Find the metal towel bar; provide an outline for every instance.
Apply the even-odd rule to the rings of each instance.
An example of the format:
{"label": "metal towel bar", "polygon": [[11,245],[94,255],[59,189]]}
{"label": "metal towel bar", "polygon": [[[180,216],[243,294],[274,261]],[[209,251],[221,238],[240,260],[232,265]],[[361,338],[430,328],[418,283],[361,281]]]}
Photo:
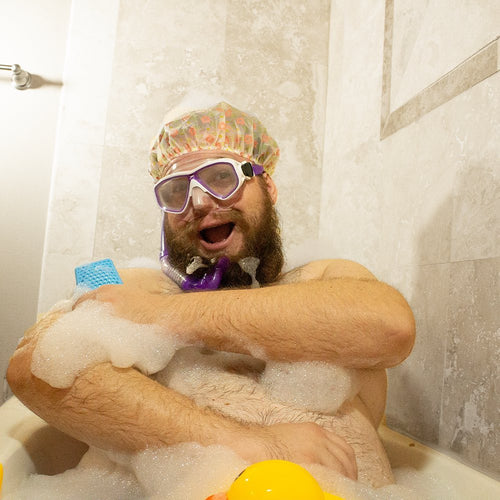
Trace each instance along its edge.
{"label": "metal towel bar", "polygon": [[31,86],[32,80],[31,74],[24,70],[22,70],[20,66],[16,64],[12,65],[8,65],[0,64],[0,70],[8,70],[12,71],[12,79],[11,84],[17,89],[23,90],[28,88]]}

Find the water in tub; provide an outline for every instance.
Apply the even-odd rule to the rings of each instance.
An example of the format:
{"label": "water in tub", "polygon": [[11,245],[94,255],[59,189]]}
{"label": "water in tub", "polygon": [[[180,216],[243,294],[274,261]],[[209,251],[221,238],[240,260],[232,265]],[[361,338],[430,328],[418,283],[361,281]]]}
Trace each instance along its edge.
{"label": "water in tub", "polygon": [[[214,400],[228,402],[227,394],[232,394],[231,404],[215,407],[226,414],[255,421],[261,411],[278,414],[285,420],[302,421],[314,419],[320,423],[323,414],[333,415],[340,406],[355,395],[358,383],[356,371],[314,362],[289,364],[263,361],[248,356],[216,352],[179,344],[175,339],[169,339],[154,326],[138,324],[113,316],[111,306],[88,301],[56,321],[39,341],[33,357],[32,372],[56,388],[69,387],[82,369],[108,360],[117,367],[134,367],[161,383],[193,398],[197,404],[214,406]],[[203,500],[212,494],[227,490],[234,479],[248,464],[229,449],[221,446],[203,447],[193,442],[160,449],[150,449],[131,455],[107,452],[91,447],[76,468],[55,476],[33,475],[27,478],[18,490],[8,496],[8,500],[65,498],[70,499],[123,499]],[[344,477],[321,466],[306,466],[324,490],[348,499],[442,499],[455,497],[450,488],[429,475],[410,470],[395,470],[396,484],[376,489]],[[248,367],[248,376],[234,369],[235,365]],[[217,397],[217,392],[226,395],[224,399]]]}

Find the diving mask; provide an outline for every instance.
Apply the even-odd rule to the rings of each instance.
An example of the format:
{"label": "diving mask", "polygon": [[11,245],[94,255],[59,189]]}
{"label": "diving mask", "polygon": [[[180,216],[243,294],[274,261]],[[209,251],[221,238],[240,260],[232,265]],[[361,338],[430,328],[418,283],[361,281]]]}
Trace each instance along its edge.
{"label": "diving mask", "polygon": [[179,214],[183,213],[189,202],[195,186],[219,200],[226,200],[232,197],[243,185],[244,181],[264,172],[263,166],[246,161],[242,162],[229,158],[220,158],[207,160],[193,169],[187,171],[175,172],[164,177],[157,182],[154,187],[155,196],[159,205],[164,212]]}

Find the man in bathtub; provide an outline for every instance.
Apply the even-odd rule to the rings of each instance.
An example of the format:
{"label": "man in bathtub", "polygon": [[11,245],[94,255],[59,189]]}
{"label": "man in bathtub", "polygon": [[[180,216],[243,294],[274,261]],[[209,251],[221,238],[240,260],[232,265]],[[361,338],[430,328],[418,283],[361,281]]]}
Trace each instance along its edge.
{"label": "man in bathtub", "polygon": [[13,391],[27,406],[57,428],[81,440],[101,448],[127,451],[191,441],[226,445],[250,463],[275,457],[302,463],[319,463],[351,478],[378,486],[392,482],[390,467],[376,431],[384,412],[386,391],[385,369],[401,363],[411,351],[415,332],[413,316],[407,303],[397,291],[381,282],[360,264],[343,260],[315,261],[285,274],[276,211],[277,189],[272,178],[278,157],[278,147],[258,119],[222,102],[210,108],[192,112],[164,124],[152,147],[150,172],[156,181],[155,194],[164,214],[163,272],[150,269],[128,269],[120,271],[124,285],[106,285],[82,297],[79,302],[92,299],[112,304],[114,314],[138,323],[154,323],[178,334],[186,344],[201,345],[207,354],[215,350],[249,355],[227,365],[227,371],[258,380],[266,361],[317,361],[357,370],[359,384],[356,394],[332,415],[317,415],[289,408],[272,413],[269,408],[274,402],[256,401],[252,403],[235,388],[224,388],[215,403],[197,404],[196,398],[184,395],[133,369],[117,369],[109,363],[98,364],[81,373],[68,389],[56,389],[31,374],[31,360],[38,338],[59,315],[49,315],[27,332],[11,360],[7,376]]}

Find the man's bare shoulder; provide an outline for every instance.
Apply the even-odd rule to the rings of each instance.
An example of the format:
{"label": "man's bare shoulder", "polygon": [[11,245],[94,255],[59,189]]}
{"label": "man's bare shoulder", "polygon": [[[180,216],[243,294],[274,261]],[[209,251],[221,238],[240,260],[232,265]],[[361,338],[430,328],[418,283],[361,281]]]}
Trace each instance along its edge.
{"label": "man's bare shoulder", "polygon": [[326,280],[344,278],[350,278],[368,280],[375,280],[376,278],[370,271],[360,264],[346,259],[325,259],[311,262],[287,272],[279,279],[278,283],[281,284],[301,282],[311,280]]}
{"label": "man's bare shoulder", "polygon": [[122,269],[119,269],[120,276],[125,285],[136,287],[151,293],[167,293],[169,294],[181,292],[180,288],[159,269],[147,268],[126,268]]}

